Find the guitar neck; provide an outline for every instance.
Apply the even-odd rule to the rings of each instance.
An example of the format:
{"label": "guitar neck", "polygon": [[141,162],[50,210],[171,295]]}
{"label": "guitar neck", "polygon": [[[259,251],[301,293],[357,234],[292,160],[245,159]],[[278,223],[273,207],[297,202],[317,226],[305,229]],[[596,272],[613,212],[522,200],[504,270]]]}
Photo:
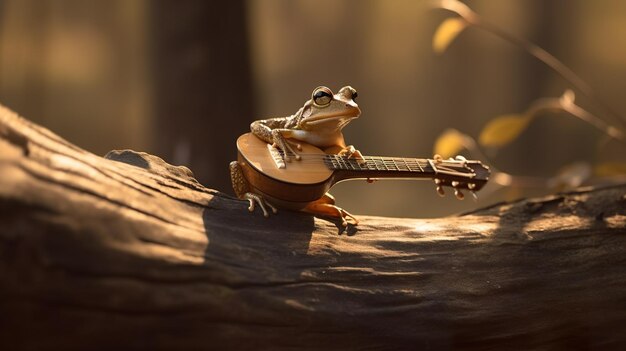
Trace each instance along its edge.
{"label": "guitar neck", "polygon": [[339,178],[343,180],[347,179],[362,178],[433,178],[437,174],[436,170],[433,166],[432,161],[428,159],[410,158],[383,157],[373,156],[364,156],[363,160],[359,160],[342,156],[329,154],[325,156],[324,161],[325,165],[330,169],[334,171],[338,171]]}

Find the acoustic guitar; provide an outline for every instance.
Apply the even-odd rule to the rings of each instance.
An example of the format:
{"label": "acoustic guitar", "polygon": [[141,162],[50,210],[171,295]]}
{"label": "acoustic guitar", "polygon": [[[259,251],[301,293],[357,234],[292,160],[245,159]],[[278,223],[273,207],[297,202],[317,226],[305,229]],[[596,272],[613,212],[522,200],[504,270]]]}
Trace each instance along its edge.
{"label": "acoustic guitar", "polygon": [[296,209],[303,208],[306,204],[319,199],[335,184],[342,181],[357,179],[374,180],[382,178],[411,179],[433,179],[439,194],[444,195],[444,187],[452,187],[458,199],[463,199],[463,189],[473,192],[480,190],[488,180],[490,173],[489,167],[484,165],[479,161],[467,160],[460,156],[453,159],[442,160],[439,156],[432,159],[364,156],[362,160],[334,154],[327,154],[317,147],[305,143],[301,143],[300,160],[291,157],[292,162],[284,162],[283,151],[274,147],[250,133],[246,133],[237,139],[238,161],[246,179],[255,192],[284,207]]}

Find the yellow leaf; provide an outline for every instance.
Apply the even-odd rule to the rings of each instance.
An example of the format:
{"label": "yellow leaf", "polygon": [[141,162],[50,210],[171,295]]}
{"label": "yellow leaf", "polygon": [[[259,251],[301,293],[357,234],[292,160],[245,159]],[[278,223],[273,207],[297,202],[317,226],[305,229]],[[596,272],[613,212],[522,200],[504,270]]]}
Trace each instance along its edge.
{"label": "yellow leaf", "polygon": [[485,147],[500,147],[509,143],[518,137],[521,132],[525,130],[532,118],[530,115],[504,115],[495,118],[488,123],[483,129],[479,137],[479,143]]}
{"label": "yellow leaf", "polygon": [[455,129],[447,129],[444,133],[439,136],[435,143],[434,149],[434,153],[440,155],[444,158],[454,157],[458,152],[467,147],[466,142],[466,136]]}
{"label": "yellow leaf", "polygon": [[433,37],[433,48],[434,52],[438,54],[442,54],[447,48],[454,39],[466,28],[468,24],[463,18],[457,17],[452,17],[454,18],[449,18],[442,22],[436,31]]}
{"label": "yellow leaf", "polygon": [[608,176],[622,175],[626,175],[626,163],[618,162],[607,162],[599,164],[594,167],[594,174],[601,177]]}

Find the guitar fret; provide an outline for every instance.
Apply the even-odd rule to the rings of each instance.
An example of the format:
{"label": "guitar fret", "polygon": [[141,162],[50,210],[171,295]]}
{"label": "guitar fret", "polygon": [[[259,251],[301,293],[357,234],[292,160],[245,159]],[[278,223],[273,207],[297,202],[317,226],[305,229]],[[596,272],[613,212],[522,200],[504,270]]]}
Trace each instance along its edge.
{"label": "guitar fret", "polygon": [[331,161],[330,162],[330,163],[333,169],[338,169],[338,164],[335,155],[327,155],[329,156],[325,158]]}
{"label": "guitar fret", "polygon": [[346,159],[344,157],[340,157],[341,161],[343,164],[344,168],[348,170],[350,169],[347,162],[346,163]]}
{"label": "guitar fret", "polygon": [[349,161],[344,157],[340,157],[342,164],[344,168],[344,169],[349,170],[350,170]]}
{"label": "guitar fret", "polygon": [[345,169],[344,165],[343,164],[342,158],[339,156],[338,155],[336,159],[338,167],[341,169]]}
{"label": "guitar fret", "polygon": [[419,164],[416,160],[412,160],[412,165],[414,169],[414,172],[419,172],[420,170]]}
{"label": "guitar fret", "polygon": [[422,167],[419,162],[419,160],[417,160],[416,163],[419,169],[419,171],[423,173],[424,171]]}
{"label": "guitar fret", "polygon": [[354,160],[352,159],[346,159],[348,158],[345,159],[350,170],[356,170],[355,166],[354,165]]}
{"label": "guitar fret", "polygon": [[369,169],[367,167],[367,163],[362,161],[363,162],[359,162],[357,163],[358,165],[360,170],[365,170]]}
{"label": "guitar fret", "polygon": [[371,170],[376,170],[376,168],[375,163],[371,157],[369,157],[368,164],[368,169]]}
{"label": "guitar fret", "polygon": [[405,166],[408,171],[411,171],[411,169],[405,158],[402,158],[402,160]]}
{"label": "guitar fret", "polygon": [[408,161],[404,158],[402,158],[403,163],[407,170],[407,171],[411,172],[412,170]]}
{"label": "guitar fret", "polygon": [[369,160],[369,169],[372,170],[376,170],[378,169],[377,166],[376,162],[374,158],[370,157]]}
{"label": "guitar fret", "polygon": [[414,164],[413,160],[406,160],[405,158],[405,164],[406,162],[407,166],[411,172],[415,172],[416,170],[414,166]]}

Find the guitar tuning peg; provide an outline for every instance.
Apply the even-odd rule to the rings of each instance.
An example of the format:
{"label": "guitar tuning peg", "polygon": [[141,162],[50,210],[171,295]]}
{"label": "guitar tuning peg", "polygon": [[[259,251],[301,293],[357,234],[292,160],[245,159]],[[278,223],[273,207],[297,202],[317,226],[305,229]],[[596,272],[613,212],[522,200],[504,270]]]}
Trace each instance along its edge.
{"label": "guitar tuning peg", "polygon": [[476,184],[474,183],[468,183],[467,185],[468,189],[472,190],[476,188]]}
{"label": "guitar tuning peg", "polygon": [[465,161],[467,160],[464,156],[458,155],[455,158],[455,160],[460,161]]}
{"label": "guitar tuning peg", "polygon": [[433,156],[433,160],[436,162],[434,163],[441,163],[443,160],[442,156],[438,154],[436,154]]}
{"label": "guitar tuning peg", "polygon": [[441,179],[435,178],[434,177],[434,182],[437,186],[438,185],[442,183]]}
{"label": "guitar tuning peg", "polygon": [[442,186],[437,186],[436,189],[437,193],[441,196],[445,196],[445,192]]}
{"label": "guitar tuning peg", "polygon": [[457,199],[462,200],[464,199],[464,195],[459,189],[455,189],[455,192],[454,193]]}
{"label": "guitar tuning peg", "polygon": [[453,187],[457,188],[460,184],[460,182],[456,181],[452,181],[451,183],[452,187]]}

